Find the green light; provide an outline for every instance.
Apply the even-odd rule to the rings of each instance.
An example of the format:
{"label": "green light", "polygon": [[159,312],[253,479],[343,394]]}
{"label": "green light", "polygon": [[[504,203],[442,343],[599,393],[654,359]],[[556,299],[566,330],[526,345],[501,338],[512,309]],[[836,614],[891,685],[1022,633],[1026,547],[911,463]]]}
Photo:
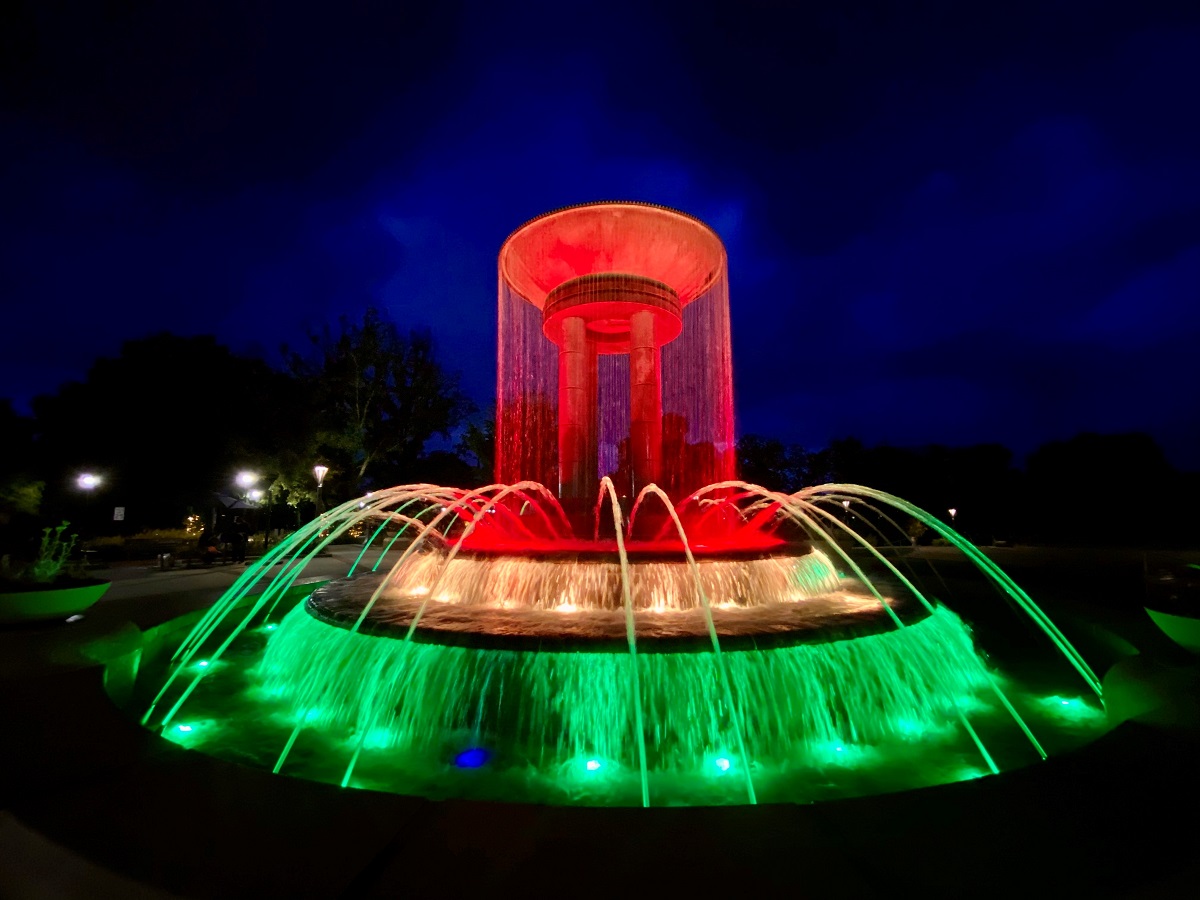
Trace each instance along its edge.
{"label": "green light", "polygon": [[197,663],[199,668],[204,668],[209,666],[209,660],[202,660]]}
{"label": "green light", "polygon": [[186,733],[193,731],[193,726],[184,724],[180,724],[182,725],[177,726],[178,731]]}
{"label": "green light", "polygon": [[275,623],[271,623],[266,626],[267,631],[274,630],[277,628],[277,624]]}
{"label": "green light", "polygon": [[1081,698],[1057,695],[1045,696],[1036,701],[1036,706],[1048,716],[1061,722],[1077,726],[1097,726],[1106,722],[1106,715],[1103,709],[1093,705]]}
{"label": "green light", "polygon": [[731,766],[731,761],[725,757],[720,757],[715,760],[714,764],[719,771],[723,773],[728,771]]}
{"label": "green light", "polygon": [[954,780],[959,781],[971,780],[986,777],[989,773],[985,770],[977,767],[967,766],[958,770],[954,776]]}
{"label": "green light", "polygon": [[[538,768],[566,767],[582,776],[607,777],[621,764],[635,765],[638,755],[629,655],[603,652],[525,652],[409,642],[349,632],[325,624],[298,606],[281,621],[255,671],[257,696],[269,698],[287,722],[299,721],[342,742],[351,734],[356,747],[365,729],[364,751],[377,746],[445,758],[445,735],[503,734],[512,748],[546,747]],[[636,656],[641,707],[655,712],[657,770],[719,774],[716,758],[730,759],[730,775],[743,772],[750,757],[765,767],[801,759],[844,766],[859,765],[867,747],[896,739],[899,721],[915,734],[944,733],[947,719],[989,685],[965,625],[952,612],[940,607],[933,614],[902,629],[847,640],[721,653],[733,695],[741,699],[746,732],[754,736],[746,754],[730,752],[731,731],[724,703],[710,702],[696,686],[716,683],[721,677],[712,653],[645,653]],[[589,759],[602,763],[600,771],[587,769]],[[853,729],[853,744],[840,739]]]}
{"label": "green light", "polygon": [[594,772],[600,770],[602,767],[600,760],[594,759],[588,759],[585,764],[586,769],[590,772]]}

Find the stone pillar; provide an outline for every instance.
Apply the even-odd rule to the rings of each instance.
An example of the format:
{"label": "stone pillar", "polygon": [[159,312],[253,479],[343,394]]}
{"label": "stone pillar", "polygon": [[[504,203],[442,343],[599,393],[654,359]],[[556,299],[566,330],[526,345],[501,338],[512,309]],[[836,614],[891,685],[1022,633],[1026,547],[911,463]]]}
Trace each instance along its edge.
{"label": "stone pillar", "polygon": [[559,384],[558,411],[559,453],[558,494],[563,499],[594,499],[597,477],[597,460],[589,451],[597,439],[597,361],[596,350],[587,337],[584,318],[573,316],[564,319],[562,325],[562,341],[559,347]]}
{"label": "stone pillar", "polygon": [[638,311],[630,317],[630,343],[629,360],[630,382],[630,450],[635,494],[648,484],[660,481],[661,451],[661,422],[662,418],[660,350],[655,341],[654,329],[655,319],[650,311]]}

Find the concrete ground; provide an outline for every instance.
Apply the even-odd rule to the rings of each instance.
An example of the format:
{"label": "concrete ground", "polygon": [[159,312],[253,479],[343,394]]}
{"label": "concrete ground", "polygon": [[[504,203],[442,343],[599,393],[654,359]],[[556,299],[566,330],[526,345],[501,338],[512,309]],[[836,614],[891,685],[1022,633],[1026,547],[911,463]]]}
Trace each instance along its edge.
{"label": "concrete ground", "polygon": [[[408,894],[516,893],[785,892],[792,897],[1003,896],[1193,897],[1200,882],[1198,666],[1157,632],[1141,610],[1142,571],[1135,554],[1039,553],[1018,548],[1000,563],[1096,648],[1109,647],[1106,691],[1129,720],[1089,747],[1023,770],[932,789],[813,805],[640,810],[557,808],[410,798],[304,782],[185,751],[140,728],[115,708],[103,690],[103,659],[137,647],[142,630],[212,603],[239,573],[239,569],[113,569],[110,593],[79,623],[0,629],[0,898],[317,897],[387,897]],[[356,550],[339,548],[310,567],[309,576],[343,575]],[[952,590],[958,573],[947,563],[946,586]],[[917,560],[944,555],[934,548],[917,552]]]}

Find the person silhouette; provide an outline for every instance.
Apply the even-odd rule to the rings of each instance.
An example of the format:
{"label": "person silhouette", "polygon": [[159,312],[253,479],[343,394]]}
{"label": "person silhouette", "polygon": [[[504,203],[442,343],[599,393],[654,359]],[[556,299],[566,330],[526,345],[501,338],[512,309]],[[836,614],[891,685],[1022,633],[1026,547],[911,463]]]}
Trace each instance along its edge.
{"label": "person silhouette", "polygon": [[232,562],[236,564],[245,564],[248,536],[248,531],[243,520],[240,516],[235,516],[232,523],[223,535],[223,539],[229,545]]}

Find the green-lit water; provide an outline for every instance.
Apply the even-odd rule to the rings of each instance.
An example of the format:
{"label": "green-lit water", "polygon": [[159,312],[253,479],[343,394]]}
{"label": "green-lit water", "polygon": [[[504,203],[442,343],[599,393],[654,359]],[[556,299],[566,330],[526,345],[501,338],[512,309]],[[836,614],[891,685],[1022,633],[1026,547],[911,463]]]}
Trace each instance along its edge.
{"label": "green-lit water", "polygon": [[[629,657],[610,653],[543,653],[448,647],[350,633],[310,617],[300,604],[276,628],[247,630],[216,663],[199,656],[186,666],[205,678],[162,735],[184,746],[270,770],[292,740],[282,772],[299,777],[402,793],[560,803],[641,805],[641,784],[631,710]],[[655,805],[745,803],[744,775],[751,775],[760,802],[797,802],[922,786],[988,774],[990,768],[957,718],[960,713],[971,722],[1002,769],[1037,762],[1038,756],[993,697],[968,631],[952,612],[943,610],[903,630],[843,641],[723,654],[735,703],[742,705],[748,761],[739,754],[710,653],[642,654],[637,657],[647,733],[650,802]],[[1004,687],[1043,741],[1059,749],[1103,728],[1103,711],[1078,696],[1032,697],[1008,682]],[[477,769],[460,768],[455,761],[470,747],[486,750],[486,762]]]}
{"label": "green-lit water", "polygon": [[[769,611],[831,602],[870,607],[884,629],[850,636],[837,630],[801,640],[757,644],[753,631],[722,647],[713,609],[745,606],[745,578],[726,578],[687,557],[689,569],[649,579],[621,554],[618,573],[630,647],[623,653],[579,637],[510,649],[503,641],[462,646],[414,630],[428,607],[459,610],[484,622],[489,592],[472,588],[471,604],[454,605],[463,585],[481,583],[470,568],[450,569],[459,547],[491,509],[480,496],[417,485],[379,493],[361,506],[349,503],[282,544],[201,618],[172,658],[142,671],[135,700],[146,724],[182,746],[295,777],[411,794],[603,805],[652,805],[802,802],[942,783],[1028,765],[1101,732],[1105,719],[1096,697],[1078,695],[1097,684],[1089,668],[1032,601],[989,561],[940,522],[936,524],[1047,637],[1069,666],[1053,691],[1032,692],[987,665],[962,619],[925,596],[898,564],[820,505],[854,496],[860,514],[885,504],[931,522],[933,517],[880,493],[839,484],[786,497],[732,482],[746,518],[770,502],[823,548],[824,580],[812,585],[791,576],[764,606]],[[382,519],[354,566],[380,573],[358,582],[362,615],[333,625],[310,614],[289,589],[310,558],[352,526]],[[659,614],[658,606],[702,611],[712,643],[679,650],[638,647],[642,618]],[[523,565],[509,558],[496,606],[553,617],[568,605],[541,597],[543,581],[522,578]],[[358,631],[374,608],[403,600],[414,608],[409,629],[377,634]],[[883,585],[906,589],[917,615],[896,613]],[[860,594],[829,593],[833,565],[839,584],[858,585]],[[563,617],[564,633],[583,619],[572,602]],[[650,603],[638,590],[664,590],[671,603]],[[396,541],[410,526],[418,529],[417,541]],[[883,579],[872,580],[862,567],[873,561]],[[425,552],[439,553],[444,565],[418,559]],[[445,571],[472,575],[452,582]],[[441,550],[421,545],[437,536]],[[787,562],[781,572],[807,571]]]}

